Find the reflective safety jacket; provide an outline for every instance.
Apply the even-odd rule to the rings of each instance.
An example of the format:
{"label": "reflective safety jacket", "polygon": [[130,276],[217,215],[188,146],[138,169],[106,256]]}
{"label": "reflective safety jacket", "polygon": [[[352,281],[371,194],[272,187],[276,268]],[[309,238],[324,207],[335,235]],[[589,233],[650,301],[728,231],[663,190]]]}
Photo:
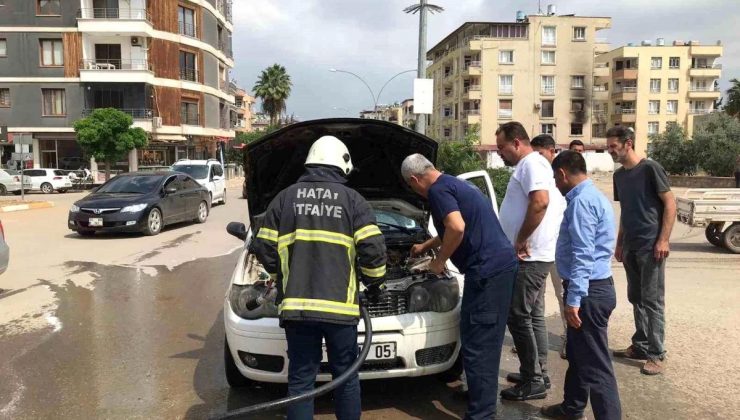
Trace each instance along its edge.
{"label": "reflective safety jacket", "polygon": [[268,272],[277,279],[278,295],[277,299],[281,323],[285,321],[318,321],[342,324],[357,324],[359,319],[357,266],[366,285],[383,282],[385,274],[386,253],[384,237],[375,223],[375,215],[367,201],[356,191],[343,185],[346,181],[341,172],[330,167],[310,166],[297,183],[280,192],[272,201],[265,213],[263,222],[250,248]]}

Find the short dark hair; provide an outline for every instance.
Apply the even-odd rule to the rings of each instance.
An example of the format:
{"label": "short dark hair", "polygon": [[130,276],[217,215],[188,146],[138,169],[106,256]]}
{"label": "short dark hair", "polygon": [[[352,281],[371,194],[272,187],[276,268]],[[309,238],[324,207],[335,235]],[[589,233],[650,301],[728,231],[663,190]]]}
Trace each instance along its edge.
{"label": "short dark hair", "polygon": [[502,133],[504,134],[504,138],[509,142],[513,142],[517,138],[526,144],[530,144],[530,140],[528,135],[524,127],[519,122],[514,121],[508,122],[502,125],[496,130],[495,134],[498,135]]}
{"label": "short dark hair", "polygon": [[541,134],[534,137],[530,142],[531,146],[541,148],[556,148],[556,143],[552,136],[548,134]]}
{"label": "short dark hair", "polygon": [[615,126],[606,131],[606,139],[614,137],[618,138],[619,142],[623,145],[625,144],[627,140],[631,140],[634,148],[636,144],[635,135],[634,131],[631,128],[623,126]]}
{"label": "short dark hair", "polygon": [[560,152],[554,159],[552,163],[552,169],[555,171],[562,168],[567,172],[571,174],[587,174],[587,167],[586,162],[582,154],[580,153],[568,150]]}
{"label": "short dark hair", "polygon": [[584,143],[580,140],[577,139],[573,140],[569,143],[569,149],[573,147],[574,146],[581,146],[585,147]]}

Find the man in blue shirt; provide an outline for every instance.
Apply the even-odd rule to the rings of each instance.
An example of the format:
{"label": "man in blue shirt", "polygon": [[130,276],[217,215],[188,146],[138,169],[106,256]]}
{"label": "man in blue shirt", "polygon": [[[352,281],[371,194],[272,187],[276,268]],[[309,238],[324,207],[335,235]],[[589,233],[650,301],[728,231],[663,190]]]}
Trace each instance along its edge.
{"label": "man in blue shirt", "polygon": [[558,271],[563,280],[566,319],[568,324],[567,337],[567,357],[569,364],[565,381],[564,401],[560,404],[543,407],[542,414],[549,418],[577,419],[582,417],[590,396],[595,419],[621,419],[621,407],[616,379],[609,353],[607,330],[609,317],[616,306],[616,299],[611,270],[611,260],[616,241],[615,222],[612,205],[587,176],[586,162],[580,153],[565,150],[554,159],[552,166],[557,187],[566,196],[567,206],[561,226],[556,249],[556,263]]}
{"label": "man in blue shirt", "polygon": [[439,275],[444,269],[449,258],[466,278],[462,302],[460,326],[463,364],[469,389],[466,419],[489,419],[495,417],[500,356],[518,263],[513,247],[505,235],[493,208],[491,200],[487,198],[472,184],[449,175],[442,174],[423,155],[416,154],[406,157],[402,164],[401,172],[408,185],[418,194],[428,199],[434,224],[439,236],[412,247],[411,256],[420,254],[434,248],[439,248],[436,256],[430,264],[429,270]]}

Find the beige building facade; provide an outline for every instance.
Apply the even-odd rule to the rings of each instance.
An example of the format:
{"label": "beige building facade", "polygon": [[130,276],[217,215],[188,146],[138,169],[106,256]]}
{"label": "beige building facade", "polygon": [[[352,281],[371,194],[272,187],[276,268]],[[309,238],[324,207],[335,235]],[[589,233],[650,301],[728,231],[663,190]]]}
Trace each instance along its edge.
{"label": "beige building facade", "polygon": [[546,133],[553,135],[558,143],[565,144],[576,138],[590,145],[594,140],[592,125],[593,85],[596,55],[609,52],[607,40],[597,37],[598,30],[610,28],[611,19],[607,17],[558,16],[554,14],[524,16],[520,11],[515,22],[496,23],[484,22],[467,22],[427,52],[427,57],[431,62],[426,75],[434,80],[434,107],[427,129],[427,135],[440,140],[460,139],[471,124],[479,124],[482,149],[490,149],[495,143],[495,131],[503,123],[514,120],[522,123],[531,136]]}
{"label": "beige building facade", "polygon": [[600,89],[594,105],[594,113],[598,113],[606,123],[594,124],[593,131],[603,137],[606,126],[623,125],[631,127],[635,130],[638,154],[646,155],[650,135],[664,132],[669,123],[677,123],[691,135],[693,131],[695,118],[715,111],[715,102],[722,96],[717,83],[721,75],[721,65],[717,62],[724,50],[719,41],[714,45],[703,45],[696,41],[674,41],[665,46],[665,40],[658,38],[653,46],[652,41],[644,41],[638,46],[627,46],[619,48],[597,57],[596,72],[594,82]]}
{"label": "beige building facade", "polygon": [[234,93],[235,99],[235,108],[237,116],[235,131],[238,132],[253,132],[252,121],[252,107],[255,102],[255,98],[250,95],[242,88],[236,88]]}

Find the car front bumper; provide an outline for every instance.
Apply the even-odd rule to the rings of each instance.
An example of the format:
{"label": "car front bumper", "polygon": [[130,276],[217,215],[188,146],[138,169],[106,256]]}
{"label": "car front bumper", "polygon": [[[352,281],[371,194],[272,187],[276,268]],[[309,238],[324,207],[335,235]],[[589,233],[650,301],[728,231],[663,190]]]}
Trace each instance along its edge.
{"label": "car front bumper", "polygon": [[[68,218],[68,225],[69,229],[75,231],[82,230],[108,233],[119,232],[140,232],[144,227],[146,211],[135,213],[117,213],[97,215],[80,211],[75,213],[70,212]],[[89,224],[89,218],[103,218],[103,226],[95,227],[91,227]]]}

